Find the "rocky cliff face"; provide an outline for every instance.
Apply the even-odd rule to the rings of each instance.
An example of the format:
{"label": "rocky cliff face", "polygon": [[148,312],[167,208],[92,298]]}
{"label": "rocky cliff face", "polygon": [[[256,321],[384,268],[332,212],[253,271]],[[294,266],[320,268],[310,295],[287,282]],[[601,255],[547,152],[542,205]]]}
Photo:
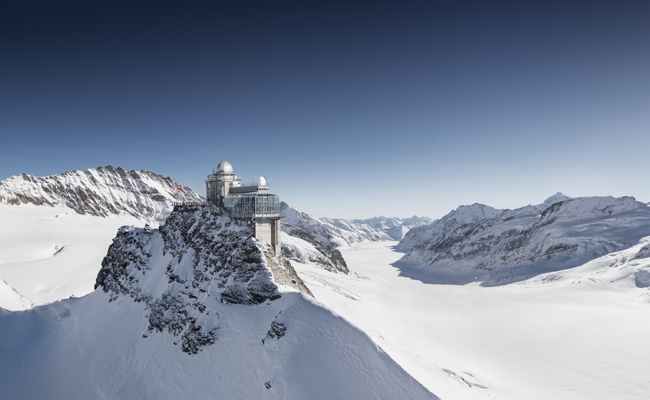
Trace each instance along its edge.
{"label": "rocky cliff face", "polygon": [[173,202],[199,202],[203,199],[189,188],[177,189],[177,182],[168,177],[164,177],[148,171],[128,171],[120,167],[107,166],[83,171],[70,171],[57,175],[38,177],[25,174],[8,178],[0,183],[0,202],[14,205],[32,203],[30,204],[51,206],[64,205],[76,211],[77,213],[103,217],[123,213],[147,220],[163,221],[171,210]]}
{"label": "rocky cliff face", "polygon": [[507,210],[495,217],[463,225],[431,242],[415,246],[401,261],[427,271],[440,282],[465,283],[479,280],[485,285],[496,285],[526,279],[539,274],[574,267],[606,254],[631,247],[650,232],[650,207],[630,197],[592,197],[571,199],[555,203],[540,213],[537,206],[528,206],[515,210]]}
{"label": "rocky cliff face", "polygon": [[[102,263],[95,286],[109,294],[111,302],[125,295],[147,305],[149,326],[145,336],[153,332],[165,332],[179,337],[179,343],[184,352],[195,353],[203,346],[213,344],[216,339],[219,326],[219,316],[210,314],[210,303],[216,302],[247,305],[258,304],[280,298],[278,282],[312,295],[287,261],[279,257],[274,257],[267,245],[252,238],[252,228],[237,225],[226,216],[214,214],[207,207],[178,207],[168,218],[160,229],[123,227],[119,232]],[[281,282],[273,278],[275,274]]]}

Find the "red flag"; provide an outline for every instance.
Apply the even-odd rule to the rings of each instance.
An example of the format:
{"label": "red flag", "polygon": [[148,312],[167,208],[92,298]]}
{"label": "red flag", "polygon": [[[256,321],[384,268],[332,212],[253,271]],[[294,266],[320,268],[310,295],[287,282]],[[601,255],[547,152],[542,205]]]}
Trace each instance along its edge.
{"label": "red flag", "polygon": [[176,186],[177,190],[182,190],[183,186],[182,188],[182,185],[177,184]]}

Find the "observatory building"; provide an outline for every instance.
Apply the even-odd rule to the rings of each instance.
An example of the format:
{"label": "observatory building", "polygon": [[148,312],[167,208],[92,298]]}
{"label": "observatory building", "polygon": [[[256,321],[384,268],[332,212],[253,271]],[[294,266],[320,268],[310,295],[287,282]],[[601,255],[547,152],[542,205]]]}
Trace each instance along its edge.
{"label": "observatory building", "polygon": [[254,228],[254,236],[272,247],[276,255],[280,255],[281,247],[281,234],[280,225],[281,213],[279,197],[271,193],[265,178],[260,176],[255,183],[242,184],[242,179],[235,175],[232,165],[226,161],[221,161],[216,170],[206,178],[206,198],[209,203],[222,209],[230,218],[248,224]]}

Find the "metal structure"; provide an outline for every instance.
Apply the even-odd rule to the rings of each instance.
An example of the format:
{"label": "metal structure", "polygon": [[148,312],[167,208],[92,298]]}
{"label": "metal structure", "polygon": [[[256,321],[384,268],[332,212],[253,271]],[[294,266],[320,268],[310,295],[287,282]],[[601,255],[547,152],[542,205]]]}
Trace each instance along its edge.
{"label": "metal structure", "polygon": [[235,175],[232,165],[226,161],[222,161],[213,172],[206,178],[206,198],[208,202],[222,209],[232,219],[248,224],[254,228],[255,237],[269,244],[273,249],[276,255],[280,255],[281,241],[280,220],[282,216],[279,197],[271,192],[265,177],[259,177],[255,183],[243,184],[241,178]]}

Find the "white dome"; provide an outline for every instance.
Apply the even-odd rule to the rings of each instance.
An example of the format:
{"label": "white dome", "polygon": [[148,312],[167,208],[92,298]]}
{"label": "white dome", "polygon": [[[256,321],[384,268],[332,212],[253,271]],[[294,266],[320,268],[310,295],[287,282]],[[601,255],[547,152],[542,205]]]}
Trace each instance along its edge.
{"label": "white dome", "polygon": [[232,165],[228,162],[227,161],[223,161],[221,162],[220,162],[217,168],[217,172],[220,173],[232,174],[233,173],[233,169]]}
{"label": "white dome", "polygon": [[260,176],[258,180],[258,186],[266,186],[267,184],[267,182],[264,176]]}

